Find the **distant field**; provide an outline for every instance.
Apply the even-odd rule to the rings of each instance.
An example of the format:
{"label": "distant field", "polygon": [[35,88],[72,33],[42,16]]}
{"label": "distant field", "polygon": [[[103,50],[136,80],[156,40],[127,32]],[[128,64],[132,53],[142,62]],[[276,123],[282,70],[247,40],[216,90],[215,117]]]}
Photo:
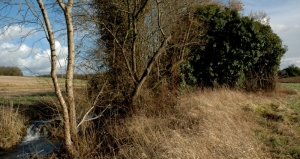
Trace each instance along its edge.
{"label": "distant field", "polygon": [[279,79],[279,82],[282,83],[300,83],[300,76],[298,76],[296,77],[282,78]]}
{"label": "distant field", "polygon": [[279,81],[281,84],[281,86],[292,89],[296,90],[300,92],[300,76],[295,77],[283,78],[279,79]]}
{"label": "distant field", "polygon": [[[29,77],[9,76],[0,76],[0,92],[1,96],[7,96],[18,95],[29,94],[39,92],[46,92],[53,91],[53,85],[52,80],[51,78],[37,77]],[[74,80],[74,86],[77,87],[83,87],[86,85],[86,81],[82,80],[76,80],[78,79]],[[59,83],[60,83],[62,90],[64,87],[64,81],[63,79],[59,79]]]}

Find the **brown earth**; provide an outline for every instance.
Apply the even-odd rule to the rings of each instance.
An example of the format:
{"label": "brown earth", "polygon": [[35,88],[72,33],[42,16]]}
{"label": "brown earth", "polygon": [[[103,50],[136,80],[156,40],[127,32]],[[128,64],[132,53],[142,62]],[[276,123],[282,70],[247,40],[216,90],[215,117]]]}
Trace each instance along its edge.
{"label": "brown earth", "polygon": [[298,77],[293,77],[283,78],[279,78],[279,80],[277,80],[281,83],[300,83],[300,76],[296,76]]}
{"label": "brown earth", "polygon": [[18,95],[21,94],[27,94],[39,92],[51,91],[53,89],[52,85],[51,81],[52,82],[50,78],[27,77],[14,76],[0,76],[0,94],[4,96]]}

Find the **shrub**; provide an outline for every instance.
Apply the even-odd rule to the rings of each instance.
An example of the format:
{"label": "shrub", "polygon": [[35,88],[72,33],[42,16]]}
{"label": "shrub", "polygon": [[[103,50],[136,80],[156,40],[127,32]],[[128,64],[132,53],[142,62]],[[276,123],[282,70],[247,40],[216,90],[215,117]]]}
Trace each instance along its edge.
{"label": "shrub", "polygon": [[[205,44],[197,44],[190,47],[191,52],[187,62],[183,67],[184,80],[185,82],[199,86],[207,86],[214,87],[224,85],[235,87],[239,86],[249,90],[271,90],[275,89],[277,72],[281,58],[286,51],[286,47],[283,47],[281,39],[273,32],[270,26],[259,23],[247,17],[243,17],[235,10],[231,10],[228,8],[224,8],[218,5],[210,5],[208,6],[201,6],[197,8],[194,15],[198,22],[203,24],[207,28],[205,32],[202,36],[199,36]],[[198,27],[200,33],[203,29]]]}

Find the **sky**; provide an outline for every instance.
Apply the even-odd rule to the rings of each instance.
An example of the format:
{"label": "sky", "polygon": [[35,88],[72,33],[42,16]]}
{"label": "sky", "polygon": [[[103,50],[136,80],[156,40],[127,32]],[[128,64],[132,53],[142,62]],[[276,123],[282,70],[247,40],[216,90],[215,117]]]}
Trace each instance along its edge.
{"label": "sky", "polygon": [[282,69],[294,64],[300,68],[300,0],[241,0],[244,4],[244,14],[247,15],[251,12],[257,12],[262,11],[266,12],[270,20],[270,25],[273,31],[283,40],[283,44],[288,46],[288,50],[282,58],[280,68]]}
{"label": "sky", "polygon": [[[49,45],[44,37],[43,32],[38,32],[34,35],[29,34],[37,30],[34,26],[30,25],[25,26],[15,25],[8,27],[2,22],[0,29],[0,66],[12,66],[19,67],[25,75],[30,76],[35,75],[50,74],[50,52]],[[280,67],[282,69],[292,64],[296,64],[300,68],[300,0],[241,0],[244,4],[244,15],[247,15],[251,12],[265,11],[270,19],[270,25],[275,33],[283,40],[283,44],[288,46],[288,50],[282,59]],[[57,70],[63,70],[66,68],[65,60],[67,56],[67,46],[65,42],[56,40],[56,46],[58,50],[58,63]],[[10,15],[14,15],[18,11],[13,9],[10,11]],[[25,35],[30,35],[23,41],[19,40]],[[4,15],[6,11],[1,9],[0,15]],[[56,17],[57,13],[53,13],[49,16]],[[6,29],[5,33],[2,32]]]}

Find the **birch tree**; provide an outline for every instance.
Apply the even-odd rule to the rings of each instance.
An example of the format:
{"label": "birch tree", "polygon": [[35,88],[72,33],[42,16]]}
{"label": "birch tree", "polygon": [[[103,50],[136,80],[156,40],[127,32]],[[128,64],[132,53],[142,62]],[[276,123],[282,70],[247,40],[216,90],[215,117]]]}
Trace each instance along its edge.
{"label": "birch tree", "polygon": [[[75,156],[78,150],[76,146],[78,142],[77,139],[77,134],[76,109],[74,99],[73,74],[74,74],[75,48],[74,35],[74,31],[72,18],[72,12],[74,3],[74,0],[62,1],[64,0],[46,1],[40,0],[34,1],[30,0],[20,1],[2,0],[0,2],[0,6],[2,14],[0,16],[1,19],[4,23],[6,25],[1,27],[8,28],[14,25],[19,25],[23,26],[30,25],[35,27],[26,36],[22,37],[21,43],[25,41],[26,37],[34,34],[40,31],[43,31],[49,45],[51,52],[50,59],[51,57],[51,76],[53,83],[56,95],[59,101],[62,111],[64,130],[64,143],[67,151],[71,156]],[[48,9],[53,11],[54,10],[64,13],[62,14],[57,13],[60,18],[64,20],[64,23],[60,24],[62,29],[59,30],[66,31],[68,48],[67,61],[67,67],[65,81],[65,85],[66,95],[62,95],[62,86],[58,83],[57,70],[57,49],[55,41],[57,40],[55,33],[56,32],[53,28],[57,23],[57,19],[51,19]],[[4,29],[1,34],[4,34],[6,30]]]}

